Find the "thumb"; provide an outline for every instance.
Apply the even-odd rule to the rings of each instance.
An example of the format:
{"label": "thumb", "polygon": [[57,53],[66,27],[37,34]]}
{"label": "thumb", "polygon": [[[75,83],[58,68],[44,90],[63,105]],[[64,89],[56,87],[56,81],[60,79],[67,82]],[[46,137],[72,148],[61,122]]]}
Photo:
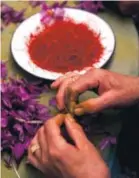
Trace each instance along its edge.
{"label": "thumb", "polygon": [[65,125],[68,133],[71,138],[74,142],[77,148],[82,149],[88,142],[88,140],[82,128],[74,119],[70,114],[67,114],[65,120]]}
{"label": "thumb", "polygon": [[91,113],[98,112],[109,107],[112,107],[116,102],[116,96],[113,92],[109,91],[106,93],[105,93],[97,98],[90,99],[86,101],[82,102],[75,107],[74,112],[77,115],[82,115],[86,113]]}

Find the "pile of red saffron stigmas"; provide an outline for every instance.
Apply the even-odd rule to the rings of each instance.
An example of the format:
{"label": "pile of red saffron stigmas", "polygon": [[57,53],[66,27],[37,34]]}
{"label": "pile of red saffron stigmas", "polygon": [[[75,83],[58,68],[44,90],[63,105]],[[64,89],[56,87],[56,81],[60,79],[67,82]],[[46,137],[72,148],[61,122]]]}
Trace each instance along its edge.
{"label": "pile of red saffron stigmas", "polygon": [[78,70],[82,70],[83,68],[92,66],[92,64],[96,63],[101,57],[104,51],[104,47],[101,43],[100,36],[93,31],[88,28],[88,26],[82,23],[78,24],[73,21],[74,20],[67,19],[65,20],[56,20],[53,24],[49,25],[44,25],[44,27],[41,31],[36,33],[37,34],[31,34],[28,43],[28,52],[31,59],[36,65],[43,69],[49,70],[49,71],[65,73],[69,71]]}

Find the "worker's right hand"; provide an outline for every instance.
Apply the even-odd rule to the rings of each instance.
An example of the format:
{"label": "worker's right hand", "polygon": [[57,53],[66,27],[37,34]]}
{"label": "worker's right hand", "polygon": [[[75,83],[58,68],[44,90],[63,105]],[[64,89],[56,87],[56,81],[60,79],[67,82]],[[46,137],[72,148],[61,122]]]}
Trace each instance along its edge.
{"label": "worker's right hand", "polygon": [[[83,130],[79,124],[69,114],[65,115],[60,115],[60,114],[50,119],[41,127],[32,141],[29,147],[28,152],[28,160],[32,165],[40,170],[47,176],[49,172],[49,178],[52,177],[74,178],[110,178],[110,173],[106,163],[103,160],[100,154],[97,149],[87,138]],[[70,136],[74,143],[74,145],[67,142],[65,138],[62,136],[61,132],[60,127],[62,123],[64,123],[69,136]],[[32,148],[37,145],[39,148],[32,152]]]}

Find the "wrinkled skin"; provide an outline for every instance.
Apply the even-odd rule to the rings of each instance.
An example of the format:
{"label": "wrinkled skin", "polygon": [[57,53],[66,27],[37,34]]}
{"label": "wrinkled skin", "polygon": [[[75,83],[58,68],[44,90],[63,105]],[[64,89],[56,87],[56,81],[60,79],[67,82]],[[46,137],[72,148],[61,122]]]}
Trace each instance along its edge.
{"label": "wrinkled skin", "polygon": [[[80,178],[109,178],[110,174],[108,168],[95,147],[86,137],[80,125],[76,123],[74,119],[69,115],[58,115],[45,123],[45,125],[40,128],[33,140],[28,150],[28,160],[32,165],[40,170],[49,177]],[[103,109],[116,106],[125,106],[134,103],[139,100],[139,78],[122,75],[112,72],[101,69],[91,69],[85,74],[80,76],[77,72],[70,73],[58,79],[52,83],[52,88],[58,89],[57,98],[57,104],[59,109],[63,110],[68,101],[68,106],[72,106],[75,114],[79,115],[90,112],[97,112]],[[93,98],[76,105],[75,102],[79,94],[89,89],[98,89],[99,98]],[[60,131],[60,127],[63,122],[66,127],[67,131],[69,135],[72,139],[75,145],[69,144],[62,136]],[[34,144],[39,144],[40,148],[33,155],[31,152],[31,146]]]}
{"label": "wrinkled skin", "polygon": [[[32,141],[28,151],[28,159],[31,164],[35,167],[39,169],[50,178],[50,177],[79,178],[108,178],[110,177],[108,168],[102,159],[96,148],[89,141],[86,137],[80,125],[76,123],[74,119],[68,114],[66,115],[58,115],[50,120],[47,121],[43,127],[41,127]],[[72,139],[76,145],[69,144],[61,135],[60,130],[60,125],[64,122],[69,135]],[[39,142],[40,148],[33,155],[31,152],[31,146]],[[60,119],[60,124],[59,122]]]}
{"label": "wrinkled skin", "polygon": [[[125,75],[123,75],[105,70],[101,69],[90,69],[86,74],[82,75],[77,74],[73,72],[74,73],[70,73],[65,76],[61,77],[54,82],[52,83],[51,87],[57,89],[58,89],[57,96],[56,95],[58,108],[61,110],[65,107],[67,100],[69,104],[70,102],[69,106],[74,107],[72,109],[76,115],[81,115],[85,113],[88,113],[97,112],[107,108],[113,107],[126,106],[131,104],[137,101],[139,101],[139,77],[132,77]],[[72,105],[72,104],[77,98],[79,94],[85,92],[86,90],[90,90],[91,89],[97,89],[99,97],[90,99],[81,103]],[[68,96],[68,100],[66,99]]]}

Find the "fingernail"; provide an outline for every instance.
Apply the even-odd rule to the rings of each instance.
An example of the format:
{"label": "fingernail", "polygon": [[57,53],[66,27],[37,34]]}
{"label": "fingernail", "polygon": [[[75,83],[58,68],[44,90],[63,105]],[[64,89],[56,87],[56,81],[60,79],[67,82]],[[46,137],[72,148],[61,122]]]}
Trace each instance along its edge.
{"label": "fingernail", "polygon": [[66,118],[71,122],[75,122],[74,118],[69,114],[67,114]]}
{"label": "fingernail", "polygon": [[85,112],[83,108],[76,108],[74,111],[75,115],[80,116],[84,114]]}

